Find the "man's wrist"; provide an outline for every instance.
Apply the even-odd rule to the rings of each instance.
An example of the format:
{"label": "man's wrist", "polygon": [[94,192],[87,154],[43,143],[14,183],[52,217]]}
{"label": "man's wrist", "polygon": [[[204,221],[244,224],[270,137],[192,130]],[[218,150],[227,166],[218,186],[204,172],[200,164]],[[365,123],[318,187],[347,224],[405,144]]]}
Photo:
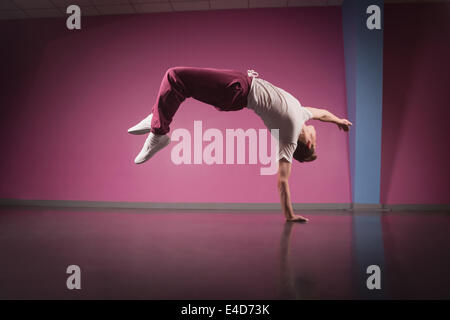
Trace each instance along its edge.
{"label": "man's wrist", "polygon": [[294,212],[292,211],[288,212],[286,215],[285,213],[286,218],[290,219],[288,218],[294,218],[295,216]]}

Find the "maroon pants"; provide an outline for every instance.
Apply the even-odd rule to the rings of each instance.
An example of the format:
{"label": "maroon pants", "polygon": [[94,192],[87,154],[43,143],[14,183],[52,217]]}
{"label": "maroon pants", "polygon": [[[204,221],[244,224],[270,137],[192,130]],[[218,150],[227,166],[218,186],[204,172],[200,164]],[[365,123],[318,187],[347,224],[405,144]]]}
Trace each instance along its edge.
{"label": "maroon pants", "polygon": [[191,97],[202,102],[212,105],[221,111],[233,111],[243,109],[247,104],[247,97],[250,89],[252,78],[245,73],[239,71],[207,68],[176,67],[168,69],[163,78],[161,84],[157,99],[152,109],[153,116],[151,126],[151,131],[156,134],[167,134],[170,130],[170,124],[181,103],[187,98]]}

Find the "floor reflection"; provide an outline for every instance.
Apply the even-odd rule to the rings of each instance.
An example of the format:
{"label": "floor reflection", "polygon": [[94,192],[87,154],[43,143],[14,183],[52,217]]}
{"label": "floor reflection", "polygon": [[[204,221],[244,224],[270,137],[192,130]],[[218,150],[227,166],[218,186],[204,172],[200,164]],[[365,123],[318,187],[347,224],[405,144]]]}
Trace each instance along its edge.
{"label": "floor reflection", "polygon": [[[3,208],[0,212],[0,299],[235,299],[341,299],[368,298],[358,287],[365,281],[358,276],[364,266],[383,254],[386,287],[390,290],[386,298],[450,298],[450,215],[427,213],[376,213],[369,216],[344,211],[304,212],[311,220],[308,224],[286,224],[277,212],[213,212],[128,210],[40,208]],[[82,271],[82,290],[78,292],[70,291],[65,287],[67,265],[78,264]]]}
{"label": "floor reflection", "polygon": [[383,231],[383,238],[389,287],[390,298],[395,299],[450,299],[450,213],[446,212],[400,212],[396,214],[385,215],[381,218]]}
{"label": "floor reflection", "polygon": [[354,294],[352,271],[354,270],[354,260],[352,254],[352,215],[342,214],[326,213],[313,215],[311,223],[305,224],[286,223],[283,227],[280,239],[280,263],[278,297],[282,299],[350,299]]}
{"label": "floor reflection", "polygon": [[300,225],[292,223],[286,223],[283,228],[283,231],[281,235],[280,246],[280,265],[279,298],[283,300],[302,299],[307,299],[313,296],[314,287],[314,282],[309,279],[300,277],[300,275],[296,276],[295,272],[293,272],[291,258],[290,260],[291,250],[291,246],[292,230]]}

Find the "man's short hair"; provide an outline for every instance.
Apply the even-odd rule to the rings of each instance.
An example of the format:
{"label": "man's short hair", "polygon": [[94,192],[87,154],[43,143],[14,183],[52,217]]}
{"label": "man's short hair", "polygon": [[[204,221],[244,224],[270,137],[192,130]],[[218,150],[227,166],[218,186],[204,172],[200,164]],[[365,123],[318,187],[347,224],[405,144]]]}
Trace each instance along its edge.
{"label": "man's short hair", "polygon": [[300,162],[309,162],[313,161],[318,157],[316,156],[314,147],[308,148],[308,147],[305,143],[298,141],[297,144],[296,150],[294,151],[293,158]]}

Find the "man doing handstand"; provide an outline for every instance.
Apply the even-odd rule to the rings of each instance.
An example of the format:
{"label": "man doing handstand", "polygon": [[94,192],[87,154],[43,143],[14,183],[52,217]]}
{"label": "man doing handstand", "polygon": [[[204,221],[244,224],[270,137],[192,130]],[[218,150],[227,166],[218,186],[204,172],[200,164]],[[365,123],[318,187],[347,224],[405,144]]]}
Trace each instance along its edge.
{"label": "man doing handstand", "polygon": [[132,134],[149,134],[142,149],[135,159],[135,164],[142,164],[171,142],[167,134],[170,130],[170,125],[174,116],[180,105],[185,99],[190,97],[213,106],[220,111],[236,111],[245,108],[251,109],[261,118],[268,129],[278,129],[279,134],[278,171],[278,188],[282,209],[287,221],[292,222],[308,222],[307,218],[294,214],[290,198],[290,193],[288,181],[291,171],[291,164],[293,158],[300,162],[309,162],[316,159],[316,132],[314,126],[304,123],[311,119],[334,123],[342,130],[348,131],[352,123],[346,119],[341,119],[324,109],[308,107],[303,107],[297,99],[284,90],[258,77],[258,73],[253,70],[248,70],[247,74],[240,71],[208,68],[176,67],[167,70],[162,80],[157,98],[150,115],[127,131]]}

